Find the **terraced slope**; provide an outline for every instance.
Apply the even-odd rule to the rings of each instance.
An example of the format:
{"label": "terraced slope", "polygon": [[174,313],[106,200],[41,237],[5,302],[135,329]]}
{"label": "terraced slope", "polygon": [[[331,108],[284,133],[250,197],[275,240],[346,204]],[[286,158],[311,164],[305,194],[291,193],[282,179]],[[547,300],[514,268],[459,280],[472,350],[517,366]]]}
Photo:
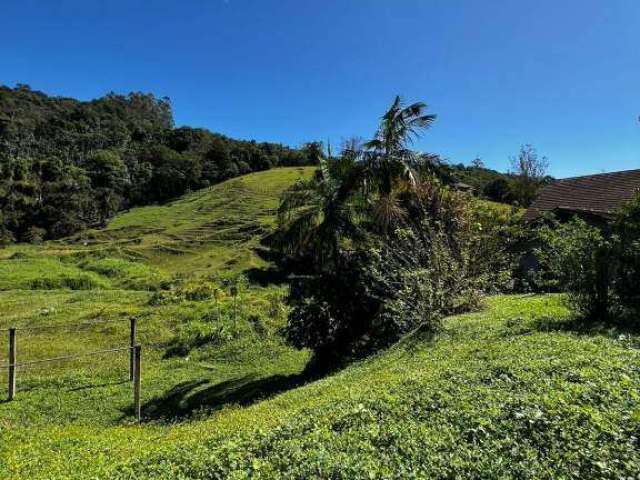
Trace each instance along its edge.
{"label": "terraced slope", "polygon": [[[191,194],[169,204],[134,209],[115,218],[105,229],[92,231],[77,237],[38,246],[19,245],[0,250],[0,329],[18,326],[18,362],[85,354],[128,344],[128,319],[136,317],[143,350],[145,416],[149,421],[162,423],[220,409],[228,403],[224,388],[214,395],[209,388],[242,378],[258,381],[266,376],[299,374],[309,355],[286,346],[278,332],[286,319],[285,286],[280,284],[260,285],[251,282],[251,272],[262,272],[269,264],[260,255],[262,238],[271,230],[280,193],[297,179],[311,174],[311,169],[288,168],[252,174]],[[39,364],[18,369],[18,399],[0,407],[0,478],[56,478],[46,470],[57,471],[50,463],[61,462],[62,469],[70,452],[62,445],[53,448],[62,455],[46,456],[41,472],[30,451],[41,451],[52,438],[63,438],[64,445],[75,441],[79,427],[95,433],[124,424],[131,424],[131,386],[128,380],[128,352],[119,352],[95,356],[82,356],[69,361]],[[208,392],[206,398],[176,404],[180,394]],[[7,385],[6,356],[0,357],[0,385]],[[7,332],[0,331],[0,353],[8,350]],[[128,450],[127,442],[112,448]],[[263,388],[255,394],[268,395]],[[239,293],[232,295],[232,284]]]}
{"label": "terraced slope", "polygon": [[123,251],[172,272],[204,273],[222,270],[237,270],[265,265],[255,252],[260,240],[273,226],[281,192],[299,178],[311,176],[312,168],[280,168],[236,178],[210,188],[189,194],[167,205],[138,208],[119,215],[104,230],[87,232],[77,239],[88,245],[121,246]]}
{"label": "terraced slope", "polygon": [[39,246],[19,245],[0,250],[0,290],[23,289],[106,289],[119,288],[147,290],[156,286],[162,278],[215,276],[222,274],[233,274],[264,267],[267,263],[259,254],[262,249],[260,241],[273,227],[280,194],[297,179],[311,175],[313,168],[281,168],[253,174],[231,180],[204,190],[197,191],[165,205],[136,208],[117,216],[105,229],[88,231],[71,238]]}

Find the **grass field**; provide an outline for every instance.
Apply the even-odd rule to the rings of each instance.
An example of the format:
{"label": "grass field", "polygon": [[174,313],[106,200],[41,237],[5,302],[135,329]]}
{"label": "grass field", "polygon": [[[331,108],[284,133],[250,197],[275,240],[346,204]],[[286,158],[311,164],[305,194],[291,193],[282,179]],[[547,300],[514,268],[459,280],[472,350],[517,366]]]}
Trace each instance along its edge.
{"label": "grass field", "polygon": [[[488,298],[483,311],[446,319],[443,331],[432,337],[417,330],[388,351],[323,379],[310,379],[303,374],[309,353],[290,349],[279,335],[286,318],[286,286],[267,282],[269,264],[260,241],[272,229],[279,193],[309,169],[277,169],[244,177],[189,195],[168,205],[140,208],[121,214],[105,228],[41,246],[15,246],[0,251],[0,328],[58,327],[50,330],[18,331],[20,361],[80,353],[127,344],[129,317],[138,318],[143,354],[143,425],[133,422],[127,352],[20,369],[17,400],[0,404],[0,479],[121,478],[636,478],[640,467],[640,342],[638,336],[622,331],[577,328],[558,296],[502,296]],[[6,335],[1,331],[0,352],[7,349]],[[239,296],[231,295],[231,285],[239,287]],[[6,384],[5,368],[0,379]]]}

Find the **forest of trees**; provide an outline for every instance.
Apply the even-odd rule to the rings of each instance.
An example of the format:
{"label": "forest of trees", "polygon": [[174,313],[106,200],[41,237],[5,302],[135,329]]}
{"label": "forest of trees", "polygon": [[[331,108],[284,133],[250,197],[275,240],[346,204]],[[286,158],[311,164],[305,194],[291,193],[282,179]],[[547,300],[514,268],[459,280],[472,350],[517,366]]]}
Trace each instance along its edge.
{"label": "forest of trees", "polygon": [[101,98],[85,102],[69,98],[50,97],[25,85],[13,87],[0,86],[0,244],[15,241],[37,242],[41,240],[64,237],[84,228],[102,225],[119,210],[133,206],[165,201],[191,190],[205,187],[235,176],[278,166],[310,165],[317,157],[318,144],[311,143],[298,150],[278,144],[236,140],[202,129],[186,127],[175,128],[170,100],[143,93],[131,93],[125,96],[111,93]]}

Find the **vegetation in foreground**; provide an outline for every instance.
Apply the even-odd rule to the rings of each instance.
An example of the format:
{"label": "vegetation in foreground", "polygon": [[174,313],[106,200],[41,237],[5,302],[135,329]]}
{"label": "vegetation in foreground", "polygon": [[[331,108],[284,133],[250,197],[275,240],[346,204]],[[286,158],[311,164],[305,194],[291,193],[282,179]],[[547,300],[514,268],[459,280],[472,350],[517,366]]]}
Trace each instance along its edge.
{"label": "vegetation in foreground", "polygon": [[[500,208],[443,187],[429,165],[416,164],[407,141],[434,120],[419,103],[404,107],[398,98],[383,118],[375,138],[360,151],[347,150],[338,158],[320,159],[320,169],[310,181],[310,170],[292,169],[244,177],[189,195],[164,207],[145,207],[119,216],[106,229],[87,231],[40,248],[16,246],[3,250],[0,307],[11,324],[21,327],[21,361],[127,344],[127,318],[138,317],[145,351],[144,425],[133,425],[126,353],[99,361],[82,356],[69,368],[48,364],[20,369],[20,400],[0,405],[0,476],[31,478],[321,478],[458,477],[595,478],[632,477],[640,466],[638,336],[617,326],[580,323],[563,305],[562,296],[499,296],[486,299],[483,311],[445,318],[448,314],[482,307],[481,293],[509,288],[518,210]],[[268,238],[280,247],[280,265],[304,273],[289,298],[296,303],[288,313],[282,270],[274,269]],[[309,369],[309,351],[292,349],[283,338],[296,347],[313,349],[313,366],[344,366],[342,371],[318,380],[318,368]],[[278,210],[278,196],[300,176],[296,185],[285,192]],[[341,361],[327,362],[329,351]],[[279,231],[273,236],[277,209]]]}
{"label": "vegetation in foreground", "polygon": [[[383,478],[418,477],[441,478],[634,478],[640,465],[640,402],[639,337],[613,329],[577,330],[559,295],[546,296],[505,296],[488,298],[485,310],[446,319],[440,333],[413,332],[393,348],[334,375],[256,403],[255,391],[279,381],[282,389],[299,385],[295,375],[269,378],[261,384],[247,380],[241,371],[234,378],[231,364],[223,375],[231,376],[208,392],[221,409],[216,414],[196,416],[174,424],[152,421],[141,426],[125,425],[103,416],[100,400],[120,387],[101,387],[100,395],[89,390],[25,392],[17,403],[0,405],[2,414],[1,474],[7,478]],[[166,399],[174,409],[207,396],[184,385]],[[197,377],[220,373],[228,358],[208,372],[202,363]],[[246,345],[246,353],[264,366],[268,365],[254,347]],[[39,414],[43,400],[48,407],[46,414]],[[156,405],[152,400],[146,407],[147,411]]]}
{"label": "vegetation in foreground", "polygon": [[[0,404],[0,478],[253,478],[312,477],[359,478],[403,476],[468,477],[608,478],[632,474],[638,467],[639,398],[638,336],[613,329],[578,331],[560,296],[491,297],[482,311],[443,320],[440,332],[415,331],[390,350],[316,382],[303,373],[310,354],[287,347],[280,333],[286,322],[285,288],[272,283],[270,264],[262,256],[260,239],[274,228],[279,193],[299,175],[310,175],[308,170],[286,169],[253,175],[192,194],[168,206],[135,209],[118,217],[106,228],[40,247],[16,246],[3,250],[1,261],[13,275],[0,293],[1,327],[73,325],[73,330],[52,330],[20,338],[20,358],[33,359],[89,351],[127,342],[126,319],[137,315],[144,349],[144,424],[132,424],[126,354],[21,371],[17,401]],[[52,268],[33,273],[39,262],[56,262],[64,279],[91,272],[104,285],[76,290],[31,281]],[[243,271],[248,280],[239,312],[229,284]],[[510,210],[483,203],[485,216],[510,218]],[[206,238],[221,233],[217,226],[231,218],[244,219],[229,226],[224,237]],[[151,289],[135,289],[142,279]],[[264,230],[254,230],[256,218]]]}

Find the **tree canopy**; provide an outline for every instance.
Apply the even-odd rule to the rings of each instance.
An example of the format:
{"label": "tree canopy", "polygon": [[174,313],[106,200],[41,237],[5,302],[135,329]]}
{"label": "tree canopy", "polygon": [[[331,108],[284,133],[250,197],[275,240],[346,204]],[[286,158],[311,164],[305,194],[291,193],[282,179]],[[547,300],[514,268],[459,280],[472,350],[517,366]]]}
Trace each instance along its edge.
{"label": "tree canopy", "polygon": [[52,97],[19,84],[15,89],[0,85],[0,242],[14,241],[32,241],[69,235],[81,229],[102,225],[120,209],[167,200],[193,189],[205,187],[238,175],[279,166],[305,165],[314,162],[316,158],[312,143],[299,150],[278,144],[236,140],[203,129],[187,127],[175,128],[170,100],[145,93],[135,92],[125,95],[111,93],[101,98],[85,102],[70,98]]}

